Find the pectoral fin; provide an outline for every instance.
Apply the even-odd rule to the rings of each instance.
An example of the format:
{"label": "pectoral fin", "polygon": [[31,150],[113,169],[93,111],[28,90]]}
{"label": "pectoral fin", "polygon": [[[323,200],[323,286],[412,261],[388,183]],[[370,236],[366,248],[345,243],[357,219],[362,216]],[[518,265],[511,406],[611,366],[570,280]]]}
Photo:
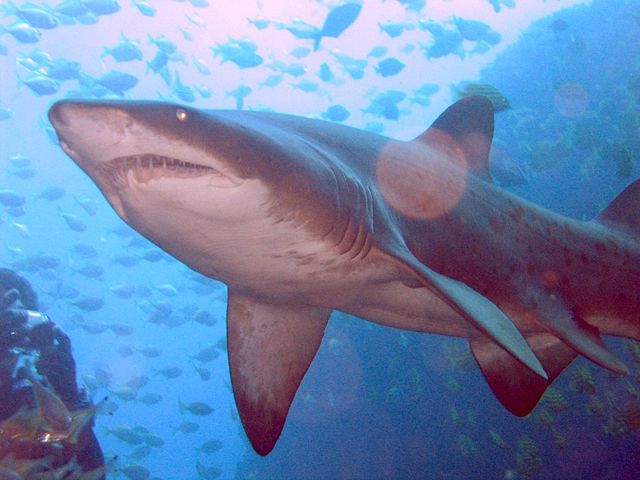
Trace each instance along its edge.
{"label": "pectoral fin", "polygon": [[319,347],[331,310],[304,306],[276,305],[263,303],[230,289],[227,314],[228,330],[228,350],[233,390],[240,417],[249,439],[257,453],[264,456],[272,450],[282,430],[289,408],[300,383]]}
{"label": "pectoral fin", "polygon": [[476,328],[496,343],[531,370],[543,378],[547,378],[544,368],[518,329],[507,316],[504,312],[488,299],[465,284],[435,272],[419,261],[408,252],[400,251],[396,258],[417,274],[423,284],[444,301],[456,312]]}

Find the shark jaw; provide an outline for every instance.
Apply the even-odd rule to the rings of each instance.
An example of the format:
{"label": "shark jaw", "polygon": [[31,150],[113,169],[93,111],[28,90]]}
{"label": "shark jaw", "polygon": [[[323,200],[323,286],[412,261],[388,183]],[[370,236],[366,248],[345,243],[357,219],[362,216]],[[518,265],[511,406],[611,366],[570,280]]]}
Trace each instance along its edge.
{"label": "shark jaw", "polygon": [[[222,163],[193,146],[186,143],[172,142],[170,149],[155,141],[157,133],[147,129],[143,123],[123,113],[116,105],[106,104],[95,105],[90,102],[81,104],[73,101],[63,101],[55,104],[50,111],[50,119],[58,134],[61,148],[93,179],[115,210],[125,221],[129,221],[141,195],[161,197],[150,201],[171,205],[177,190],[185,189],[188,198],[190,191],[194,197],[203,191],[213,201],[223,200],[224,192],[216,192],[216,189],[230,189],[241,186],[243,179],[222,170]],[[186,114],[183,108],[176,112],[176,123]],[[111,118],[111,122],[103,123],[102,118]],[[160,200],[163,195],[169,197],[164,201]]]}

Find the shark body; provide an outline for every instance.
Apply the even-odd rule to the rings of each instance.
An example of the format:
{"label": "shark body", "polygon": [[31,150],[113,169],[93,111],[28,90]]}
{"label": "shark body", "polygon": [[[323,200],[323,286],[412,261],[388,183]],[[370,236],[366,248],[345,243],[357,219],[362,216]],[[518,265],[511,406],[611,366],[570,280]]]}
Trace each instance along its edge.
{"label": "shark body", "polygon": [[197,110],[161,102],[83,101],[64,100],[53,105],[49,115],[65,152],[91,177],[119,215],[136,230],[197,271],[228,284],[228,350],[234,394],[244,428],[255,450],[263,456],[271,451],[279,437],[294,395],[318,348],[331,311],[340,310],[386,326],[468,338],[475,357],[493,392],[506,408],[520,416],[530,412],[547,387],[578,354],[612,371],[626,373],[626,367],[602,344],[601,333],[640,339],[640,181],[631,184],[591,223],[559,216],[514,196],[490,183],[487,161],[493,134],[493,109],[485,97],[467,97],[448,108],[428,130],[411,142],[402,142],[336,124],[275,113]]}

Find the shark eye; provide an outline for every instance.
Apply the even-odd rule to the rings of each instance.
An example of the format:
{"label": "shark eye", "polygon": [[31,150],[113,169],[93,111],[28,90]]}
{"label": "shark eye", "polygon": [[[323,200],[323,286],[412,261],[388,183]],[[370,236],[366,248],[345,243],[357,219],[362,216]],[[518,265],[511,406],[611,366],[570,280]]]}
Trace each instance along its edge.
{"label": "shark eye", "polygon": [[186,110],[181,108],[177,108],[179,109],[176,109],[176,116],[179,121],[183,122],[187,120],[188,118],[188,114]]}

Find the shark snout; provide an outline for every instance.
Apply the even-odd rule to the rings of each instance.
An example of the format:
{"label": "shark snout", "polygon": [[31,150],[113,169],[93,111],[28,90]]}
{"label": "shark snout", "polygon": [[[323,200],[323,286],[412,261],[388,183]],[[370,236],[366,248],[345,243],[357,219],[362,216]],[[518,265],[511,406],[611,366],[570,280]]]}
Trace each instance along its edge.
{"label": "shark snout", "polygon": [[50,108],[48,114],[49,120],[53,127],[57,130],[62,127],[68,126],[70,121],[71,102],[63,100],[54,103]]}

